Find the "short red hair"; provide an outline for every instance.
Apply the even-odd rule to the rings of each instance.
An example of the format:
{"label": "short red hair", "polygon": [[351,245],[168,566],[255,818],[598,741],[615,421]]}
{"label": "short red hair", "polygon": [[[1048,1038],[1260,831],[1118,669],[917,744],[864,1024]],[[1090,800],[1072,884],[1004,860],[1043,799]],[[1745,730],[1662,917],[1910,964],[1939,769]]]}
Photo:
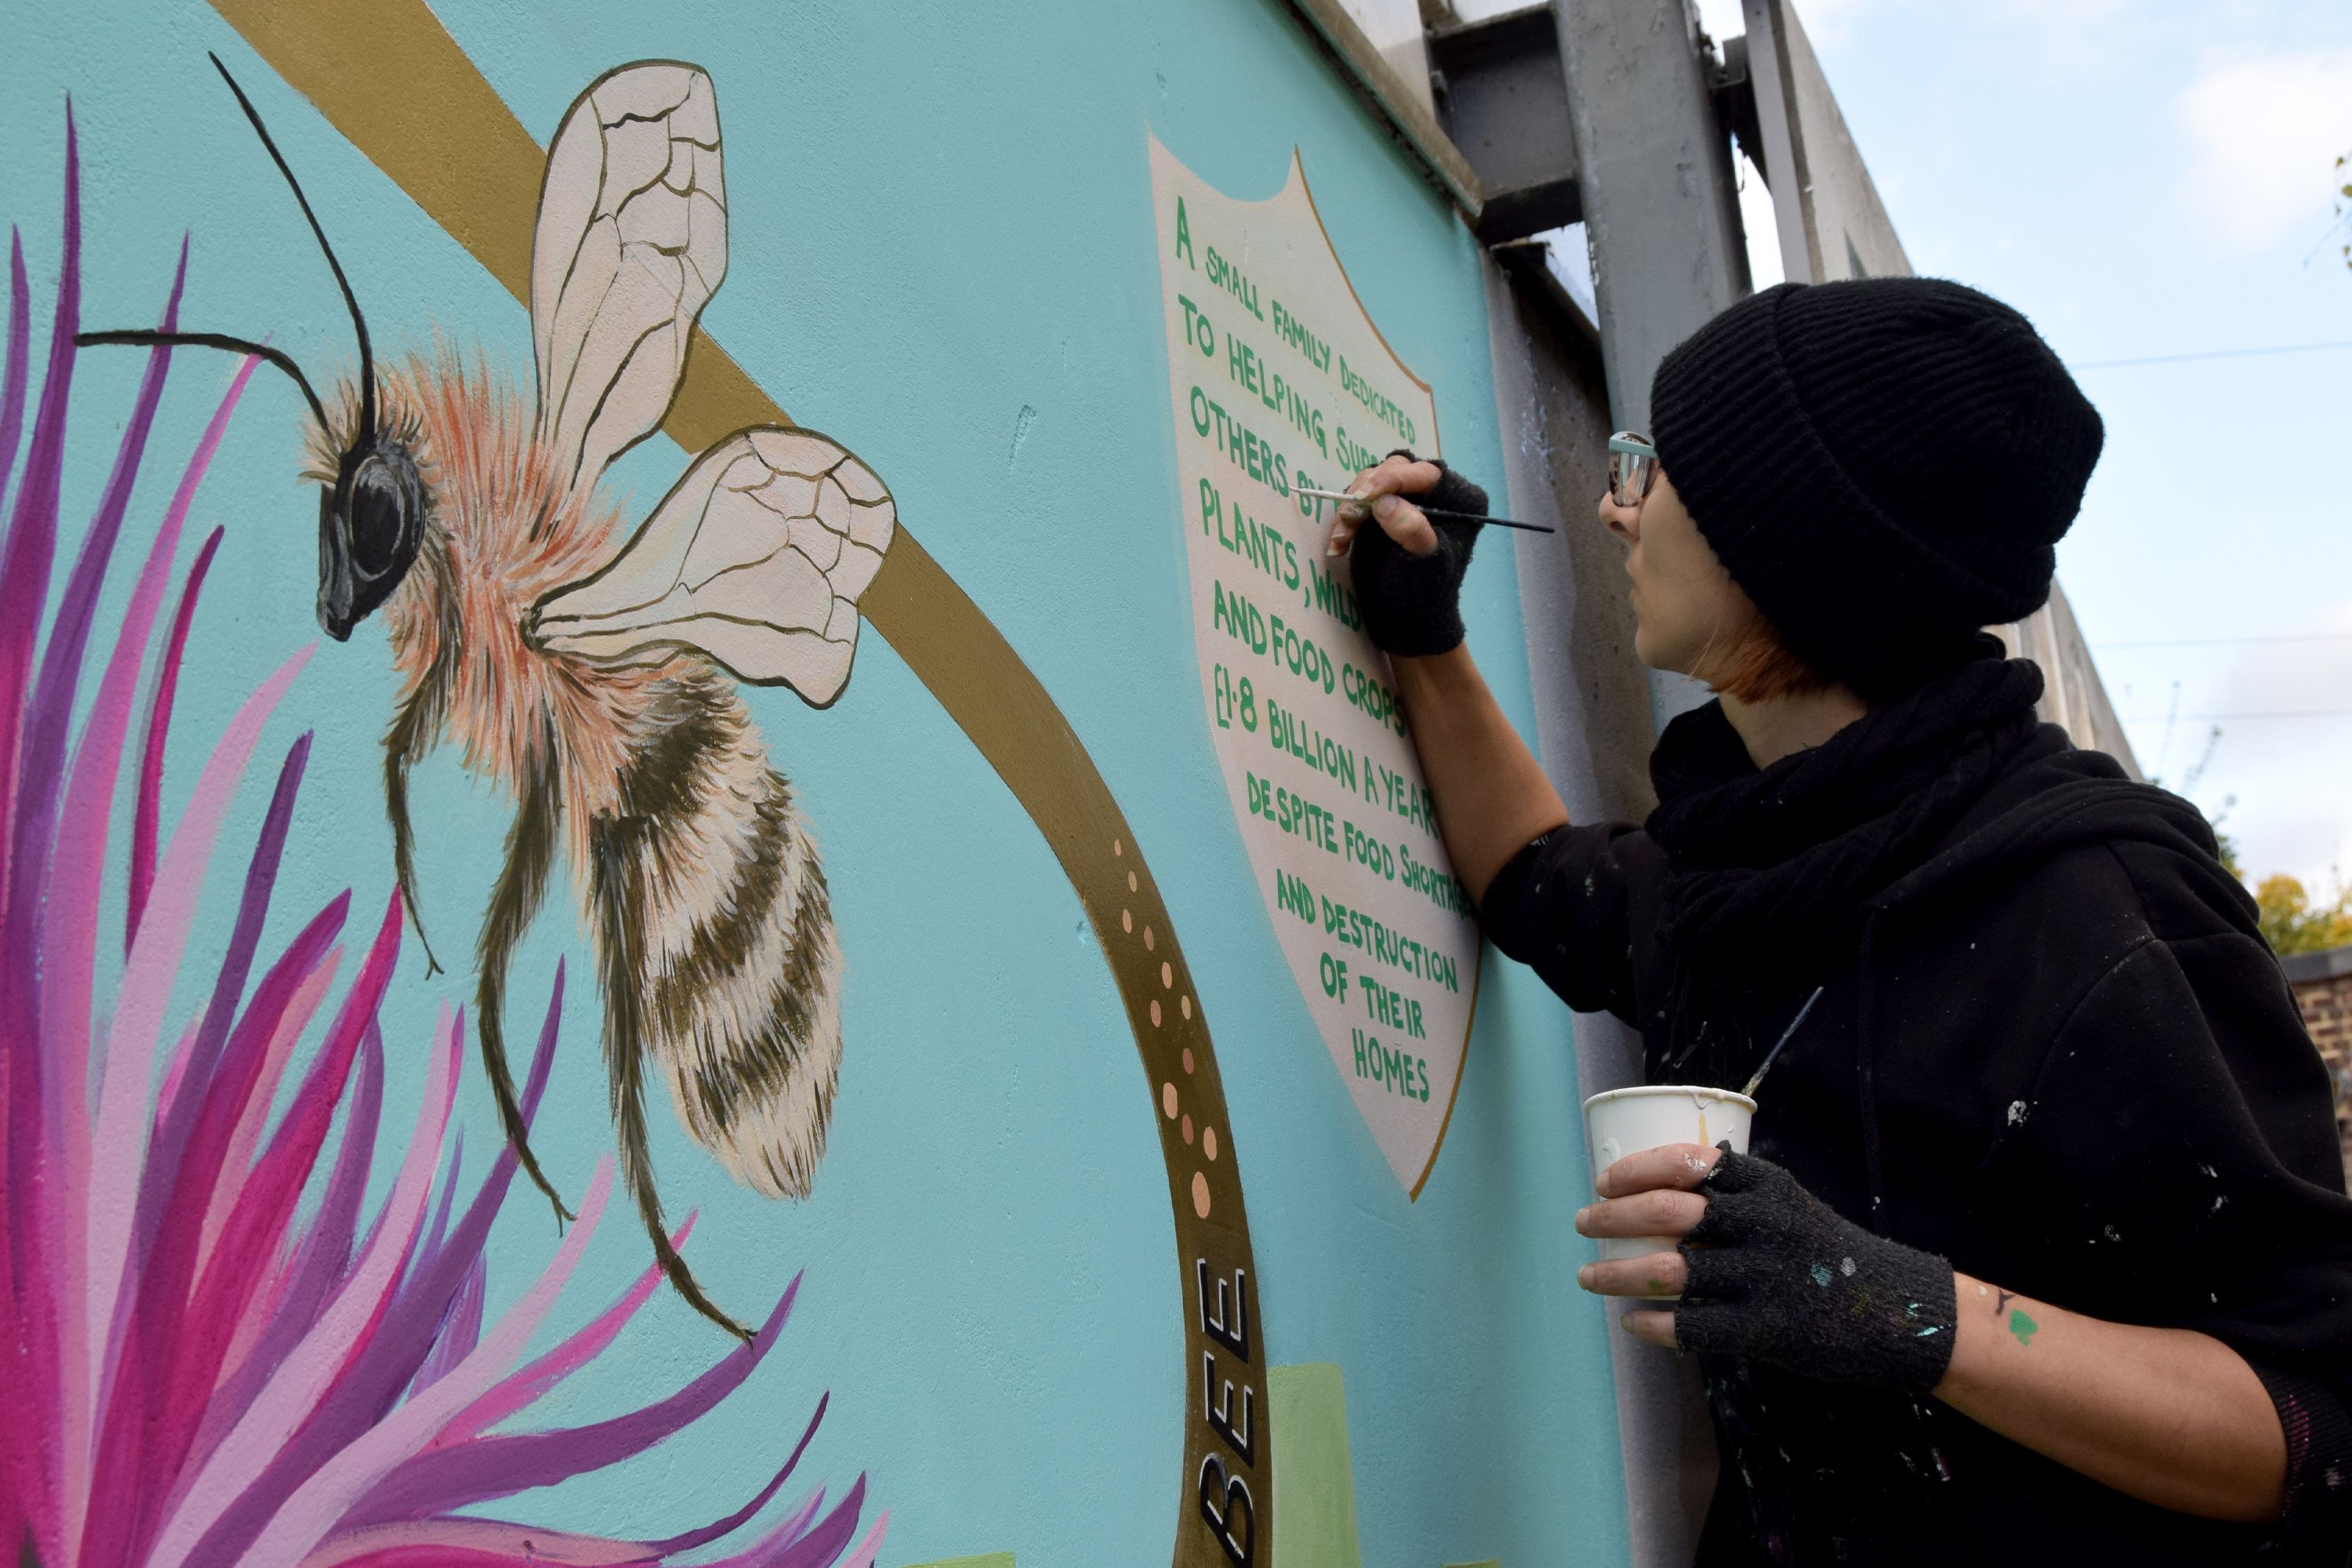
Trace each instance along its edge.
{"label": "short red hair", "polygon": [[1753,601],[1742,591],[1738,596],[1739,609],[1729,626],[1717,626],[1690,673],[1717,694],[1750,703],[1826,690],[1836,683],[1791,649]]}

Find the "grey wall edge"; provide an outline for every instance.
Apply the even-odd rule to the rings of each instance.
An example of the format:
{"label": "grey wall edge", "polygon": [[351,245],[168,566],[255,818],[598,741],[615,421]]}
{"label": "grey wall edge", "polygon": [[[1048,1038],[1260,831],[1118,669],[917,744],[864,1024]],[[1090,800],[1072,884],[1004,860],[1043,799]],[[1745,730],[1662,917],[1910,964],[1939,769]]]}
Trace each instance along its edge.
{"label": "grey wall edge", "polygon": [[[1520,289],[1489,256],[1485,270],[1496,393],[1504,451],[1503,484],[1515,517],[1554,526],[1557,533],[1512,535],[1535,708],[1538,748],[1547,773],[1576,822],[1643,817],[1654,802],[1645,767],[1654,732],[1649,676],[1635,656],[1620,549],[1593,515],[1605,468],[1608,405],[1598,351],[1578,326],[1548,311],[1535,290]],[[1692,1559],[1717,1467],[1695,1363],[1636,1342],[1607,1324],[1625,1479],[1630,1559],[1634,1568],[1684,1568]],[[1641,1080],[1640,1037],[1615,1018],[1595,1013],[1563,1017],[1560,1044],[1574,1043],[1580,1098]],[[1594,1298],[1588,1310],[1613,1319],[1613,1305]]]}

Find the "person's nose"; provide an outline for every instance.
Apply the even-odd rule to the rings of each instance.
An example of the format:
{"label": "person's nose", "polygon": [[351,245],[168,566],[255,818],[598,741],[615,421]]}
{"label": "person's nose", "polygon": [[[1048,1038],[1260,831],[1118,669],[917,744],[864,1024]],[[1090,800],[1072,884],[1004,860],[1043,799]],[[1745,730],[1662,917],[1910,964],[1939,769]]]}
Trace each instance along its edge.
{"label": "person's nose", "polygon": [[1639,507],[1629,508],[1621,505],[1605,490],[1598,504],[1599,518],[1610,531],[1629,545],[1638,542]]}

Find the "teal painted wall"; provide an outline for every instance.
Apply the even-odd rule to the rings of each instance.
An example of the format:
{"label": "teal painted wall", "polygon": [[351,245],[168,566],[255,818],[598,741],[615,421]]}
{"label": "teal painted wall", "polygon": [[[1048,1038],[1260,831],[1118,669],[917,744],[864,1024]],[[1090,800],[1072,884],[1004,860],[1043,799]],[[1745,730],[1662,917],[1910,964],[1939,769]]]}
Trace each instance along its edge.
{"label": "teal painted wall", "polygon": [[[1478,258],[1473,239],[1272,0],[1000,5],[446,4],[443,22],[541,141],[584,84],[618,62],[666,56],[711,70],[726,130],[731,269],[703,321],[792,416],[847,443],[891,484],[903,521],[1005,634],[1070,720],[1150,855],[1216,1035],[1252,1222],[1269,1361],[1341,1365],[1363,1563],[1622,1562],[1624,1503],[1601,1312],[1572,1286],[1583,1172],[1567,1017],[1530,975],[1493,955],[1448,1142],[1418,1204],[1406,1201],[1349,1104],[1274,944],[1210,750],[1191,643],[1161,335],[1146,132],[1230,195],[1270,195],[1297,145],[1334,244],[1374,321],[1436,392],[1449,458],[1474,475],[1501,470]],[[891,648],[868,630],[849,691],[827,712],[758,691],[752,709],[818,827],[846,958],[845,1062],[827,1163],[807,1204],[780,1206],[731,1185],[656,1100],[655,1151],[673,1215],[702,1211],[690,1257],[719,1300],[754,1313],[807,1271],[783,1342],[742,1393],[645,1459],[529,1499],[529,1517],[580,1530],[663,1535],[735,1507],[779,1464],[819,1390],[833,1403],[800,1473],[842,1490],[861,1469],[890,1520],[886,1564],[1010,1551],[1028,1568],[1164,1559],[1180,1487],[1179,1296],[1150,1100],[1105,968],[1073,893],[1021,808]],[[320,370],[350,363],[341,306],[292,205],[203,58],[216,49],[248,88],[300,174],[384,348],[428,347],[436,331],[528,383],[526,316],[482,269],[201,4],[109,3],[17,10],[0,115],[0,211],[25,237],[39,350],[55,279],[66,95],[80,128],[88,325],[152,322],[184,233],[193,237],[184,324],[261,335]],[[380,618],[336,646],[315,627],[314,494],[296,485],[299,398],[266,370],[245,396],[189,521],[227,531],[191,641],[163,796],[176,813],[228,713],[295,649],[321,643],[268,729],[222,842],[241,861],[268,799],[268,773],[299,730],[317,733],[270,928],[278,941],[337,889],[354,888],[354,963],[393,881],[380,790],[382,735],[396,688]],[[572,965],[561,1054],[535,1141],[558,1186],[576,1197],[611,1141],[586,947],[559,892],[515,964],[509,1029],[526,1049],[559,957]],[[509,807],[444,750],[416,777],[421,889],[444,959],[465,949],[498,860]],[[540,1415],[587,1421],[677,1387],[726,1345],[667,1292]],[[115,350],[82,358],[63,510],[68,554],[101,487],[142,356]],[[233,366],[224,356],[178,355],[125,540],[135,560]],[[467,999],[463,976],[426,978],[412,941],[384,1005],[388,1129],[415,1115],[436,1010]],[[1473,646],[1515,721],[1533,733],[1509,552],[1489,549],[1466,591]],[[493,1232],[489,1310],[517,1295],[558,1246],[546,1207],[519,1187]],[[643,1268],[644,1239],[618,1213],[593,1239],[555,1321],[574,1324]],[[668,488],[685,458],[656,437],[614,470],[635,516]],[[498,1146],[497,1120],[469,1054],[457,1100],[472,1170]],[[208,893],[194,951],[217,954],[236,895],[226,876]]]}

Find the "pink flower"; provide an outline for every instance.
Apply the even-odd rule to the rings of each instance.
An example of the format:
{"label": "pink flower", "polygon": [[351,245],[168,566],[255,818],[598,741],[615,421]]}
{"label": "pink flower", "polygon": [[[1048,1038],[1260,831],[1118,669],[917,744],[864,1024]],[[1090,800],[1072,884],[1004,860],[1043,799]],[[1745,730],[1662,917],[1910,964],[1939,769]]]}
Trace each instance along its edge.
{"label": "pink flower", "polygon": [[[78,162],[69,115],[61,269],[41,402],[20,454],[29,369],[29,292],[21,244],[12,234],[10,311],[0,408],[0,1543],[21,1560],[86,1568],[660,1563],[719,1541],[749,1523],[789,1479],[825,1410],[823,1397],[773,1479],[730,1516],[665,1540],[623,1542],[459,1513],[623,1461],[685,1429],[742,1383],[778,1341],[799,1286],[795,1279],[756,1336],[669,1396],[630,1414],[572,1429],[499,1431],[611,1344],[656,1286],[656,1269],[550,1352],[518,1364],[595,1229],[610,1187],[606,1161],[554,1261],[500,1319],[485,1325],[486,1240],[516,1169],[505,1147],[460,1209],[449,1127],[465,1021],[446,1016],[432,1045],[429,1084],[390,1193],[364,1214],[384,1068],[376,1014],[398,957],[401,912],[391,898],[282,1115],[269,1122],[297,1047],[334,991],[351,894],[334,898],[273,955],[260,942],[310,746],[308,733],[289,748],[246,872],[226,954],[194,1019],[168,1019],[222,823],[268,721],[310,653],[299,652],[254,692],[214,742],[189,805],[166,839],[158,798],[186,635],[221,533],[205,539],[182,579],[145,706],[131,824],[122,977],[113,996],[98,994],[100,914],[131,721],[189,504],[256,362],[244,362],[184,470],[85,705],[81,682],[100,597],[168,371],[169,350],[153,350],[100,506],[40,637],[52,577],[79,310]],[[820,1488],[726,1563],[777,1568],[871,1568],[888,1515],[854,1544],[865,1496],[863,1476],[829,1512]],[[535,1107],[553,1058],[563,985],[560,968],[525,1090]],[[169,1047],[163,1089],[150,1094],[157,1052]],[[185,247],[163,322],[175,321]]]}

